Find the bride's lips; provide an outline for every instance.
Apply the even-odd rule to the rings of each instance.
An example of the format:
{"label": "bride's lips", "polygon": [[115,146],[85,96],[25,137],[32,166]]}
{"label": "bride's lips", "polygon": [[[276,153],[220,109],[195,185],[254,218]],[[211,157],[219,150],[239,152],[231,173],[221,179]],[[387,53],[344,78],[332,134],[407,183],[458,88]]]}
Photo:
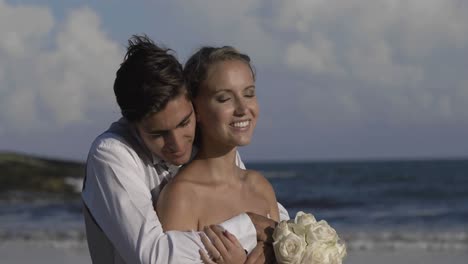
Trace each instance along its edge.
{"label": "bride's lips", "polygon": [[247,120],[243,120],[235,121],[231,123],[230,122],[230,126],[236,130],[243,131],[248,130],[250,128],[251,124],[251,120],[249,119]]}

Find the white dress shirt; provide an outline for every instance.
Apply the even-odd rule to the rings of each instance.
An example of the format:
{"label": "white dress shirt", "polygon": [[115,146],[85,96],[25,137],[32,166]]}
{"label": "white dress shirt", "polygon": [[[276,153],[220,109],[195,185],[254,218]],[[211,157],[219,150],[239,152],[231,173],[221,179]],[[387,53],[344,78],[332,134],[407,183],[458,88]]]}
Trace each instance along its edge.
{"label": "white dress shirt", "polygon": [[[94,141],[89,152],[86,169],[86,176],[82,193],[82,198],[84,205],[84,215],[89,249],[93,263],[146,263],[202,263],[198,251],[204,247],[197,232],[164,231],[152,204],[157,200],[160,190],[160,185],[172,179],[179,167],[166,164],[159,158],[151,154],[141,141],[132,126],[124,119],[120,119]],[[236,236],[244,248],[250,252],[256,246],[256,231],[249,217],[244,213],[220,224]],[[289,219],[289,215],[282,205],[278,204],[282,220]],[[245,168],[238,155],[237,163],[240,167]]]}

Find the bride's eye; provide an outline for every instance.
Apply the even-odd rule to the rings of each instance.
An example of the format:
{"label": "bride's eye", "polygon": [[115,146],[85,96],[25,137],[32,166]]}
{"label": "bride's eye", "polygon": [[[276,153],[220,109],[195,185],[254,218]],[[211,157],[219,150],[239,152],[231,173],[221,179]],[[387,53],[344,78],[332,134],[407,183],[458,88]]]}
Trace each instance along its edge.
{"label": "bride's eye", "polygon": [[254,87],[250,87],[252,88],[248,88],[246,91],[245,89],[244,96],[250,98],[255,97],[256,93],[255,94],[255,89]]}
{"label": "bride's eye", "polygon": [[253,89],[252,91],[246,92],[244,96],[250,98],[255,97],[255,92]]}
{"label": "bride's eye", "polygon": [[227,96],[218,96],[220,97],[216,97],[216,101],[221,102],[219,103],[223,103],[229,100],[230,98]]}

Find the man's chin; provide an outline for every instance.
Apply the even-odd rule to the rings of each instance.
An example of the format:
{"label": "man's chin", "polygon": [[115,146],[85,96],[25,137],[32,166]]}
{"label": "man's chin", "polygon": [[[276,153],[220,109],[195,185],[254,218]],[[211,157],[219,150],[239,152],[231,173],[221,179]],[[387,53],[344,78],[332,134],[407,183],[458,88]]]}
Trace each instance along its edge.
{"label": "man's chin", "polygon": [[190,159],[190,155],[183,155],[185,156],[177,157],[169,157],[165,160],[168,162],[173,165],[179,166],[188,163]]}
{"label": "man's chin", "polygon": [[187,163],[188,163],[188,159],[186,162],[178,161],[169,162],[173,165],[178,166],[179,166],[183,165]]}

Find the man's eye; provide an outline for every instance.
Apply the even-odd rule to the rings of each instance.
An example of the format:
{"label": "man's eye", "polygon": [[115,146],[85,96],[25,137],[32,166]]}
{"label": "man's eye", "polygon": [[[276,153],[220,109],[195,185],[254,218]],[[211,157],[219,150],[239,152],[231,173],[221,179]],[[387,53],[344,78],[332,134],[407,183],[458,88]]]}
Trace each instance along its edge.
{"label": "man's eye", "polygon": [[161,137],[163,135],[159,134],[150,134],[150,137],[153,139],[157,139]]}
{"label": "man's eye", "polygon": [[187,121],[181,124],[182,127],[187,127],[189,125],[190,121]]}

